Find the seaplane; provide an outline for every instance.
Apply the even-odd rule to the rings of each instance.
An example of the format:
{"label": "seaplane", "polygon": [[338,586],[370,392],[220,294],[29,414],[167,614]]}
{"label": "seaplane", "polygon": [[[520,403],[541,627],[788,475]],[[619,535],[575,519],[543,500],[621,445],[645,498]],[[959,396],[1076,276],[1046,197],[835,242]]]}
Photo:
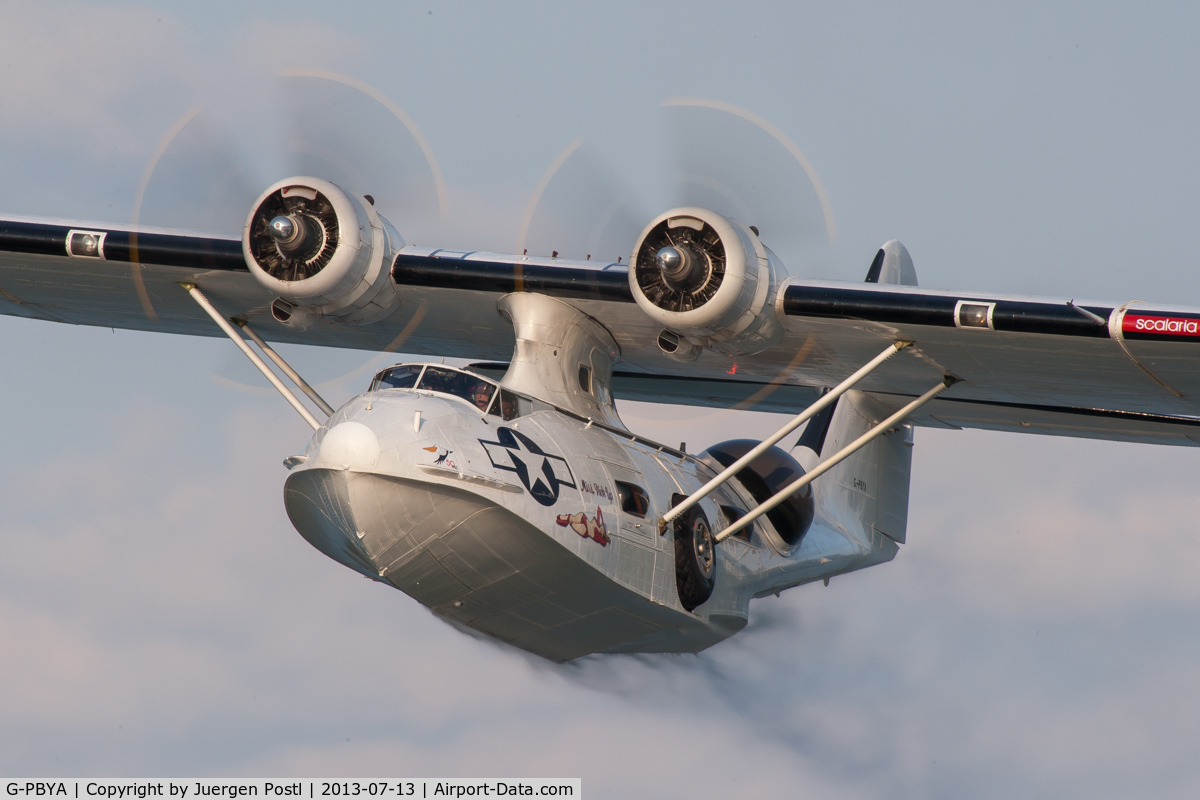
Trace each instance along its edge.
{"label": "seaplane", "polygon": [[[907,248],[890,240],[875,253],[861,282],[814,280],[789,272],[751,222],[703,205],[673,207],[651,218],[617,261],[483,252],[409,245],[370,197],[321,176],[297,174],[266,186],[247,211],[241,237],[25,217],[0,218],[0,313],[66,323],[230,338],[313,431],[284,458],[283,503],[298,534],[328,558],[405,594],[451,625],[559,663],[596,653],[695,653],[733,636],[748,624],[752,601],[894,559],[905,541],[915,428],[980,429],[1186,446],[1200,445],[1200,310],[1134,300],[1106,302],[922,289]],[[622,400],[787,413],[787,422],[765,440],[731,438],[698,451],[631,432],[617,410]],[[334,409],[270,344],[289,343],[426,355],[379,371],[351,400]]]}

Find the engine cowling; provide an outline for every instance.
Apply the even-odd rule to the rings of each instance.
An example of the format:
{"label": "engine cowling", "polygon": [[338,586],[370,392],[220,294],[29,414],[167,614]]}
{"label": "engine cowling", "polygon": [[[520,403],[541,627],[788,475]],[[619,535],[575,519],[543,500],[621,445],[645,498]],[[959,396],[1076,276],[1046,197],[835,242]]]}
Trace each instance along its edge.
{"label": "engine cowling", "polygon": [[694,360],[704,346],[732,355],[760,352],[780,340],[784,332],[774,304],[776,289],[787,272],[776,256],[762,243],[754,229],[701,207],[680,207],[654,218],[638,238],[630,261],[629,284],[636,302],[663,329],[658,338],[659,347],[668,355],[682,361]]}
{"label": "engine cowling", "polygon": [[255,203],[243,229],[243,250],[248,266],[258,281],[278,298],[271,306],[276,319],[292,328],[305,329],[320,315],[346,323],[361,324],[373,322],[389,314],[399,304],[399,294],[390,273],[396,252],[405,244],[393,226],[378,214],[366,198],[353,195],[328,181],[311,177],[296,177],[282,180],[268,188]]}

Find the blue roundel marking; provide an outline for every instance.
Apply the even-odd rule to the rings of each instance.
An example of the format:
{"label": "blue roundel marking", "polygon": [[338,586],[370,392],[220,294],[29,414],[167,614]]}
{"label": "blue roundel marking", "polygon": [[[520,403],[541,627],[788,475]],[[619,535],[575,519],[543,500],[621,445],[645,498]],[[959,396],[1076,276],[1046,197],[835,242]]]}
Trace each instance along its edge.
{"label": "blue roundel marking", "polygon": [[529,437],[511,428],[501,427],[497,431],[497,441],[479,440],[495,468],[516,473],[521,483],[535,500],[545,506],[552,506],[558,501],[560,486],[576,487],[570,468],[564,458],[547,452]]}

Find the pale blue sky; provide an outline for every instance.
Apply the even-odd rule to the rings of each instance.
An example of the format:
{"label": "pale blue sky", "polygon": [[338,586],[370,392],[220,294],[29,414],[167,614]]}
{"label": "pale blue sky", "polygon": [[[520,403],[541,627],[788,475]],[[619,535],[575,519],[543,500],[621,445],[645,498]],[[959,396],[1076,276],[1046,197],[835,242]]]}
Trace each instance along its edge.
{"label": "pale blue sky", "polygon": [[[754,603],[750,630],[698,657],[599,658],[556,668],[450,630],[402,594],[371,584],[313,551],[292,529],[281,507],[282,458],[302,448],[308,429],[280,400],[267,394],[228,343],[5,320],[0,557],[0,770],[5,775],[582,776],[587,796],[1058,797],[1194,796],[1199,788],[1200,534],[1193,451],[976,433],[917,431],[909,541],[894,563]],[[897,236],[911,248],[923,286],[1200,304],[1195,248],[1200,13],[1188,5],[1000,4],[988,10],[962,4],[524,4],[0,4],[0,212],[128,221],[142,170],[170,125],[200,102],[229,151],[244,158],[249,188],[273,163],[249,131],[227,124],[278,69],[330,69],[370,84],[405,109],[428,138],[447,180],[448,218],[417,210],[392,222],[413,242],[497,249],[513,247],[528,198],[557,154],[583,135],[599,192],[624,188],[651,206],[669,194],[659,176],[677,120],[658,106],[666,97],[704,97],[736,105],[771,122],[804,152],[828,191],[839,239],[794,241],[779,249],[795,275],[860,280],[878,244]],[[627,406],[626,421],[698,449],[728,434],[764,435],[772,419]],[[212,170],[176,149],[150,183],[143,219],[185,225]],[[370,354],[291,349],[296,361],[318,381],[331,381],[370,362]],[[770,156],[770,141],[734,131],[722,164]],[[379,177],[403,173],[410,143],[393,123],[378,128],[400,155]],[[339,402],[364,388],[362,376],[324,387]],[[549,194],[565,210],[574,187],[552,184]],[[782,196],[771,189],[752,201],[770,206]]]}

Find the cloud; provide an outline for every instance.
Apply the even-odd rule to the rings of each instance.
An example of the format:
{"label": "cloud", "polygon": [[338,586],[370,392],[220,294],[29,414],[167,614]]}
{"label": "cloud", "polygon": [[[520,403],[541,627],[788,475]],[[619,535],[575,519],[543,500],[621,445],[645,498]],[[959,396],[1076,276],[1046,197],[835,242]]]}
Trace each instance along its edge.
{"label": "cloud", "polygon": [[[209,389],[205,407],[232,409],[187,423],[171,395],[134,395],[106,415],[102,446],[25,454],[2,498],[12,512],[0,538],[0,633],[8,644],[0,661],[0,739],[17,742],[0,756],[7,772],[43,772],[63,763],[88,774],[579,775],[593,792],[684,797],[723,792],[803,791],[821,796],[922,797],[938,793],[1010,796],[1040,789],[1105,791],[1137,780],[1164,793],[1195,785],[1186,757],[1195,738],[1196,598],[1189,581],[1191,499],[1174,451],[968,433],[919,432],[910,540],[893,563],[754,602],[748,630],[698,656],[595,657],[560,667],[460,634],[396,591],[370,583],[319,555],[291,530],[278,500],[283,471],[277,460],[307,435],[279,403]],[[1114,458],[1151,480],[1133,491],[1116,491],[1107,466]],[[1149,567],[1134,564],[1128,542],[1136,535],[1162,553]],[[1025,476],[999,496],[989,479],[1022,466]],[[967,453],[989,465],[981,475],[958,468]],[[689,769],[680,753],[699,754],[703,769]],[[681,434],[698,441],[712,430],[683,428]]]}
{"label": "cloud", "polygon": [[[597,656],[561,668],[456,632],[399,592],[371,583],[321,556],[293,532],[280,504],[281,456],[295,452],[309,434],[280,401],[219,390],[203,378],[228,346],[222,342],[99,332],[16,321],[12,338],[28,330],[76,364],[65,392],[61,366],[32,357],[7,379],[8,416],[28,420],[0,454],[10,479],[0,488],[6,514],[0,529],[0,741],[0,767],[11,773],[150,774],[497,775],[580,775],[593,792],[681,797],[740,791],[867,797],[1058,794],[1186,793],[1198,780],[1192,764],[1200,610],[1190,576],[1194,563],[1189,451],[966,432],[918,431],[909,542],[892,563],[753,602],[749,629],[698,656]],[[773,418],[703,412],[700,423],[671,428],[695,447],[732,429],[760,435]],[[702,771],[678,764],[680,750],[700,755]],[[30,397],[46,397],[39,414],[20,416]],[[103,375],[127,375],[119,392],[104,388]],[[654,425],[654,412],[631,408]]]}
{"label": "cloud", "polygon": [[[1195,602],[1200,594],[1193,577],[1200,568],[1200,539],[1197,535],[1200,502],[1186,479],[1192,448],[1154,448],[1149,446],[969,432],[955,433],[920,431],[914,466],[917,479],[913,502],[917,523],[907,549],[910,560],[919,559],[923,573],[922,590],[932,600],[967,595],[979,603],[970,613],[1042,612],[1063,615],[1117,610],[1136,603]],[[984,449],[989,464],[948,469],[937,461],[948,446],[958,450]],[[933,542],[920,530],[923,523],[937,531]],[[920,473],[934,471],[934,481]],[[977,581],[986,575],[986,590]]]}

